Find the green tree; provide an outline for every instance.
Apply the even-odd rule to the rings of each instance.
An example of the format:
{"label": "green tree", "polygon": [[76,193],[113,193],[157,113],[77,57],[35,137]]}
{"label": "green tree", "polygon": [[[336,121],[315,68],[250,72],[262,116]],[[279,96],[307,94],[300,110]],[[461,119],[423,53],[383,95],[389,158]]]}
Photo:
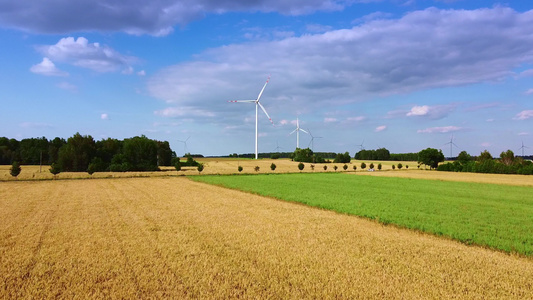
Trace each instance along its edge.
{"label": "green tree", "polygon": [[57,163],[52,163],[50,169],[49,169],[50,171],[54,176],[55,179],[56,175],[60,173],[61,171],[61,170]]}
{"label": "green tree", "polygon": [[20,174],[21,170],[20,164],[16,161],[14,161],[10,169],[10,175],[14,177],[16,177]]}
{"label": "green tree", "polygon": [[425,165],[430,166],[430,169],[436,169],[438,166],[439,162],[443,162],[444,160],[444,156],[441,150],[439,150],[432,148],[427,148],[427,149],[420,151],[418,155],[418,163],[424,164]]}
{"label": "green tree", "polygon": [[238,171],[241,172],[243,171],[243,167],[242,166],[238,166]]}
{"label": "green tree", "polygon": [[370,162],[369,169],[374,169],[374,165],[375,164],[371,163]]}
{"label": "green tree", "polygon": [[507,166],[509,166],[513,164],[515,160],[515,156],[513,151],[509,150],[505,151],[500,154],[500,159],[503,164]]}
{"label": "green tree", "polygon": [[256,172],[260,171],[260,167],[259,166],[255,166],[254,169]]}
{"label": "green tree", "polygon": [[276,168],[276,166],[273,162],[270,166],[270,167],[273,172]]}
{"label": "green tree", "polygon": [[326,171],[328,167],[326,166],[328,165],[324,165],[323,168],[325,171]]}
{"label": "green tree", "polygon": [[83,136],[78,133],[68,139],[66,144],[59,149],[58,158],[58,166],[62,172],[86,172],[91,161],[95,157],[96,151],[95,140],[89,135]]}
{"label": "green tree", "polygon": [[128,164],[130,169],[127,171],[155,171],[159,170],[157,164],[157,160],[158,146],[156,141],[147,138],[147,137],[143,135],[124,140],[123,149],[124,160]]}
{"label": "green tree", "polygon": [[489,151],[485,150],[478,156],[477,161],[482,162],[484,162],[488,160],[493,160],[493,158]]}
{"label": "green tree", "polygon": [[403,167],[402,163],[398,163],[398,166],[397,164],[398,169],[402,169]]}
{"label": "green tree", "polygon": [[355,165],[353,165],[353,170],[356,171],[357,170],[357,166]]}
{"label": "green tree", "polygon": [[339,168],[335,165],[333,166],[335,167],[333,167],[335,171]]}
{"label": "green tree", "polygon": [[362,167],[360,168],[364,170],[366,167],[366,163],[362,162],[360,166]]}
{"label": "green tree", "polygon": [[377,167],[379,171],[380,170],[382,169],[382,165],[380,162]]}
{"label": "green tree", "polygon": [[169,144],[168,141],[160,142],[162,141],[157,141],[157,147],[158,145],[157,151],[158,165],[161,166],[170,166],[172,161],[172,158],[173,154],[175,155],[171,149]]}
{"label": "green tree", "polygon": [[200,174],[204,169],[204,165],[202,164],[198,164],[197,169]]}
{"label": "green tree", "polygon": [[301,172],[304,168],[304,165],[301,161],[298,165],[298,168]]}
{"label": "green tree", "polygon": [[393,163],[392,168],[394,171],[396,167]]}
{"label": "green tree", "polygon": [[465,165],[470,161],[472,160],[471,154],[470,156],[466,151],[461,151],[458,156],[457,159],[457,160],[461,165]]}
{"label": "green tree", "polygon": [[179,157],[176,157],[172,159],[174,167],[175,167],[176,171],[181,171],[181,163]]}
{"label": "green tree", "polygon": [[351,156],[350,158],[349,152],[345,152],[344,154],[340,153],[337,154],[334,160],[334,163],[349,163],[351,160]]}
{"label": "green tree", "polygon": [[343,168],[345,171],[348,169],[348,166],[345,164],[344,163]]}

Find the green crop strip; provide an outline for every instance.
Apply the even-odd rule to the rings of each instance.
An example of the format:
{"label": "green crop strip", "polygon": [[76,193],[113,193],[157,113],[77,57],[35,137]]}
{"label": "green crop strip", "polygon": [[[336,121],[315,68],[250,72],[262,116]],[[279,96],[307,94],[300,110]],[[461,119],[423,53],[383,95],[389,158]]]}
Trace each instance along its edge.
{"label": "green crop strip", "polygon": [[340,174],[280,174],[275,175],[205,176],[198,176],[191,179],[289,201],[302,203],[311,206],[364,217],[384,223],[449,237],[468,244],[475,244],[512,253],[517,253],[528,256],[533,255],[533,188],[501,185],[412,179],[363,176]]}

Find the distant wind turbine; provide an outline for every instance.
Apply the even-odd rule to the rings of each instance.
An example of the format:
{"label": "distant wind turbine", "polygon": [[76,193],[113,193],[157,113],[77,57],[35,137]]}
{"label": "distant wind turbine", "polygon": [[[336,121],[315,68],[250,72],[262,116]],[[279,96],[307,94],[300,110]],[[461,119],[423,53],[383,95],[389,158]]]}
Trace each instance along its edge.
{"label": "distant wind turbine", "polygon": [[522,146],[518,149],[522,151],[522,157],[524,157],[524,150],[525,148],[529,148],[530,147],[524,146],[523,140],[522,142]]}
{"label": "distant wind turbine", "polygon": [[276,148],[273,150],[279,153],[280,151],[279,150],[283,148],[281,146],[280,148],[278,141],[276,143]]}
{"label": "distant wind turbine", "polygon": [[359,146],[360,148],[360,150],[364,150],[364,138],[362,142],[362,143],[356,146]]}
{"label": "distant wind turbine", "polygon": [[178,140],[178,142],[180,142],[184,144],[184,157],[185,155],[185,154],[189,153],[187,146],[187,141],[189,140],[190,136],[188,136],[186,140]]}
{"label": "distant wind turbine", "polygon": [[297,148],[299,148],[299,132],[301,131],[305,133],[309,134],[308,132],[299,127],[299,120],[297,117],[296,128],[296,129],[290,133],[290,135],[296,132],[297,139],[297,143],[296,144]]}
{"label": "distant wind turbine", "polygon": [[269,81],[270,77],[271,76],[269,76],[266,81],[258,96],[255,100],[235,100],[229,101],[227,102],[235,103],[240,102],[255,103],[255,159],[258,159],[258,107],[260,107],[268,118],[271,123],[273,124],[272,120],[268,114],[265,109],[259,101]]}
{"label": "distant wind turbine", "polygon": [[448,145],[449,143],[450,147],[450,159],[453,158],[452,152],[453,148],[453,146],[457,147],[458,149],[458,147],[453,141],[453,134],[452,134],[450,142],[449,142],[443,145]]}
{"label": "distant wind turbine", "polygon": [[315,138],[319,139],[317,138],[321,138],[323,137],[313,136],[312,132],[308,129],[309,135],[311,136],[311,140],[309,144],[308,143],[308,148],[310,144],[311,148],[311,150],[314,151],[314,140]]}

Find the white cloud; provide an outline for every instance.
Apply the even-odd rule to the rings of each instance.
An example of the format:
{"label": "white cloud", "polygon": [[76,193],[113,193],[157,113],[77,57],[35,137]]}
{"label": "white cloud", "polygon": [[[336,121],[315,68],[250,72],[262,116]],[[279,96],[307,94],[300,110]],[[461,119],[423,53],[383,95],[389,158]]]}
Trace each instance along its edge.
{"label": "white cloud", "polygon": [[[503,6],[490,9],[466,10],[441,10],[434,8],[409,13],[399,19],[375,20],[347,29],[329,31],[322,34],[306,35],[279,40],[230,45],[209,50],[196,56],[196,60],[168,67],[155,74],[148,82],[148,89],[151,95],[170,103],[202,109],[207,106],[214,111],[230,110],[217,103],[233,99],[252,99],[257,95],[267,74],[272,72],[272,79],[264,94],[264,106],[274,106],[280,111],[286,111],[294,106],[312,108],[364,101],[380,96],[408,93],[433,88],[465,85],[483,82],[494,82],[512,76],[516,66],[529,62],[529,57],[533,57],[533,40],[529,28],[533,28],[533,13],[519,13]],[[426,118],[441,119],[455,109],[455,105],[430,106]]]}
{"label": "white cloud", "polygon": [[490,147],[492,144],[488,142],[484,142],[480,144],[482,145],[480,146],[485,147]]}
{"label": "white cloud", "polygon": [[137,74],[139,76],[145,76],[146,74],[145,70],[140,70],[142,71],[138,71]]}
{"label": "white cloud", "polygon": [[412,110],[405,115],[409,116],[420,116],[427,115],[429,111],[429,106],[425,105],[421,106],[415,106],[411,109]]}
{"label": "white cloud", "polygon": [[49,58],[45,57],[44,57],[41,63],[35,65],[30,68],[30,71],[37,74],[48,76],[67,76],[70,75],[66,72],[59,70],[55,65]]}
{"label": "white cloud", "polygon": [[453,126],[446,126],[444,127],[434,127],[428,128],[421,130],[417,130],[417,133],[446,133],[458,131],[462,129],[461,127]]}
{"label": "white cloud", "polygon": [[491,118],[489,119],[487,119],[486,122],[492,122],[495,120]]}
{"label": "white cloud", "polygon": [[529,132],[521,132],[517,134],[520,136],[525,136],[529,135]]}
{"label": "white cloud", "polygon": [[525,120],[533,117],[533,110],[524,110],[516,115],[514,119],[517,120]]}
{"label": "white cloud", "polygon": [[433,119],[440,119],[446,116],[455,109],[455,105],[440,105],[432,106],[425,105],[421,106],[415,106],[405,115],[409,117],[416,116],[422,116],[427,117]]}
{"label": "white cloud", "polygon": [[100,117],[102,120],[109,120],[109,115],[106,113],[102,113]]}
{"label": "white cloud", "polygon": [[149,1],[140,0],[120,1],[98,0],[66,0],[46,1],[19,0],[3,2],[0,14],[0,25],[32,32],[45,33],[58,33],[104,31],[121,31],[136,35],[143,34],[149,34],[157,36],[163,36],[171,33],[176,25],[185,25],[208,14],[220,14],[228,12],[275,12],[287,15],[297,15],[308,14],[318,11],[338,11],[355,2],[368,2],[368,0],[359,1],[343,0],[257,0],[253,1],[245,0],[220,1],[204,0],[171,0]]}
{"label": "white cloud", "polygon": [[72,37],[62,38],[56,45],[51,45],[39,46],[38,49],[42,54],[54,61],[72,64],[72,65],[93,70],[99,72],[111,72],[123,69],[126,74],[132,73],[133,69],[130,65],[136,62],[136,58],[123,55],[107,46],[103,46],[98,43],[89,43],[87,39],[79,36],[76,40]]}
{"label": "white cloud", "polygon": [[528,89],[525,93],[526,95],[530,95],[533,94],[533,87],[532,89]]}
{"label": "white cloud", "polygon": [[376,127],[374,131],[376,132],[380,132],[386,130],[387,128],[387,126],[384,125]]}
{"label": "white cloud", "polygon": [[332,118],[328,117],[324,119],[325,124],[326,123],[330,123],[337,122],[337,119],[336,118]]}

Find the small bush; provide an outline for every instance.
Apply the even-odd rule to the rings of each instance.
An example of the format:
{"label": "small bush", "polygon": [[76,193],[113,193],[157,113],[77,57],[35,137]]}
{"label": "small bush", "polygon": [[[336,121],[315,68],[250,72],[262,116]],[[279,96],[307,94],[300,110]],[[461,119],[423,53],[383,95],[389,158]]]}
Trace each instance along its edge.
{"label": "small bush", "polygon": [[204,165],[202,164],[198,164],[198,165],[197,169],[200,174],[203,170],[204,168]]}
{"label": "small bush", "polygon": [[402,169],[403,165],[400,163],[398,163],[397,167],[399,168],[397,169]]}
{"label": "small bush", "polygon": [[49,168],[50,172],[54,175],[54,177],[61,172],[61,171],[57,163],[52,163],[50,169]]}
{"label": "small bush", "polygon": [[326,172],[327,169],[327,165],[324,165],[323,168]]}
{"label": "small bush", "polygon": [[380,170],[382,169],[382,165],[380,162],[377,167],[379,171]]}
{"label": "small bush", "polygon": [[271,154],[270,158],[273,159],[279,159],[280,158],[280,154],[278,153],[273,153],[275,154]]}
{"label": "small bush", "polygon": [[20,174],[21,170],[20,164],[18,162],[14,161],[10,169],[10,172],[11,176],[16,177]]}
{"label": "small bush", "polygon": [[344,171],[345,170],[346,171],[348,167],[345,163],[343,166]]}
{"label": "small bush", "polygon": [[257,173],[260,169],[260,167],[259,166],[255,166],[254,169]]}
{"label": "small bush", "polygon": [[313,164],[310,165],[311,169],[311,170],[315,171],[314,170],[315,165]]}
{"label": "small bush", "polygon": [[304,165],[301,161],[298,165],[298,168],[301,172],[304,168]]}
{"label": "small bush", "polygon": [[392,166],[393,171],[396,167],[395,165],[392,165]]}
{"label": "small bush", "polygon": [[356,171],[357,170],[357,166],[355,165],[353,165],[353,170]]}
{"label": "small bush", "polygon": [[406,167],[407,170],[409,167],[409,165],[404,166]]}
{"label": "small bush", "polygon": [[243,171],[243,167],[242,166],[238,166],[238,172],[242,172]]}
{"label": "small bush", "polygon": [[363,171],[366,167],[366,163],[362,162],[361,165],[361,169],[363,169]]}
{"label": "small bush", "polygon": [[370,169],[374,169],[374,164],[372,163],[370,163],[369,167]]}
{"label": "small bush", "polygon": [[178,158],[177,162],[176,160],[174,166],[176,170],[176,171],[180,171],[181,169],[181,164]]}
{"label": "small bush", "polygon": [[276,168],[276,166],[273,162],[270,166],[270,167],[273,172]]}
{"label": "small bush", "polygon": [[335,172],[338,168],[335,164],[334,167]]}

